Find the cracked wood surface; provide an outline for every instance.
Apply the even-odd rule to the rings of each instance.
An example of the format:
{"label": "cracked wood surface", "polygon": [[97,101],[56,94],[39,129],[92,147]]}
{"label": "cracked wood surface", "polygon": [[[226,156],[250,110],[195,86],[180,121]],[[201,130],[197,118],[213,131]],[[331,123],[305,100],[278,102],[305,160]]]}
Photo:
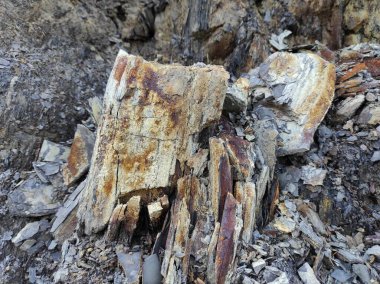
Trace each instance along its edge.
{"label": "cracked wood surface", "polygon": [[137,193],[145,195],[152,189],[160,189],[174,186],[180,170],[186,161],[197,149],[197,136],[202,129],[220,118],[226,91],[229,75],[221,66],[195,66],[185,67],[178,65],[163,65],[146,61],[140,57],[130,55],[120,50],[109,79],[105,93],[103,118],[98,130],[88,182],[79,212],[80,219],[84,223],[86,234],[99,231],[105,228],[119,197],[129,198]]}

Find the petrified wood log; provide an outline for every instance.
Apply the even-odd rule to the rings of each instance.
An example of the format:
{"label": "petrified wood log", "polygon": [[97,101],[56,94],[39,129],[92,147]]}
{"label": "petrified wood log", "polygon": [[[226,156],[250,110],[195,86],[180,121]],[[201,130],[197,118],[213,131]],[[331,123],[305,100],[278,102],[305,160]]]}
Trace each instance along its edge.
{"label": "petrified wood log", "polygon": [[104,229],[119,198],[127,199],[134,195],[148,196],[175,185],[177,177],[183,168],[185,162],[197,149],[197,136],[202,129],[220,118],[226,91],[229,74],[220,66],[205,66],[205,65],[185,67],[178,65],[163,65],[146,61],[139,57],[128,55],[125,51],[120,51],[108,82],[104,100],[103,118],[99,127],[88,182],[84,194],[84,199],[79,210],[79,216],[85,227],[85,233],[89,234]]}
{"label": "petrified wood log", "polygon": [[[269,219],[274,213],[273,201],[278,199],[279,189],[275,172],[278,155],[303,151],[309,147],[315,130],[325,114],[332,100],[332,87],[335,77],[331,75],[332,65],[315,55],[279,53],[270,57],[266,63],[248,74],[251,89],[246,90],[253,102],[249,138],[244,134],[239,136],[232,122],[220,117],[227,88],[228,73],[221,67],[198,64],[190,67],[152,63],[120,51],[106,89],[104,111],[99,127],[88,180],[78,212],[78,216],[87,234],[100,231],[109,224],[107,236],[110,241],[118,238],[118,231],[123,231],[129,242],[138,226],[140,216],[146,214],[151,228],[160,229],[167,209],[168,213],[153,249],[153,254],[162,254],[161,272],[164,283],[235,283],[239,276],[236,269],[247,248],[252,242],[254,230]],[[170,206],[167,193],[172,193]],[[261,97],[260,92],[264,92],[268,97]]]}

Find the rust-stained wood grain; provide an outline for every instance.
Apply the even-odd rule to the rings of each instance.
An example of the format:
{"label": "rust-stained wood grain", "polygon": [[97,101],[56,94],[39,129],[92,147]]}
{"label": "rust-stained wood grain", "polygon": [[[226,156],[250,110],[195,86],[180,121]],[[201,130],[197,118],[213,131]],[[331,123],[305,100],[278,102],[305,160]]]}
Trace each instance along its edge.
{"label": "rust-stained wood grain", "polygon": [[103,117],[98,130],[89,176],[89,180],[79,212],[79,216],[87,234],[100,231],[107,225],[117,200],[122,197],[126,199],[136,194],[151,190],[175,186],[176,180],[187,159],[197,151],[197,134],[203,129],[220,118],[226,91],[229,74],[220,66],[196,66],[164,65],[146,61],[140,57],[130,55],[120,50],[105,91]]}

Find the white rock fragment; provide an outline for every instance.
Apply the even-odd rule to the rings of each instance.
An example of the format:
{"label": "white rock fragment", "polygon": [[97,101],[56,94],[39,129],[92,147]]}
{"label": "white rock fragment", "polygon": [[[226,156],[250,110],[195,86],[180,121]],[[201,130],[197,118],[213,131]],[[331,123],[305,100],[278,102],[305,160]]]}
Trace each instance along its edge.
{"label": "white rock fragment", "polygon": [[380,257],[380,245],[376,245],[374,246],[373,246],[366,251],[366,254],[369,255],[373,255],[377,257]]}
{"label": "white rock fragment", "polygon": [[24,240],[28,239],[32,237],[36,234],[38,233],[39,229],[40,222],[38,221],[35,222],[29,223],[12,239],[13,244],[14,243],[18,243]]}
{"label": "white rock fragment", "polygon": [[308,184],[313,186],[322,185],[326,175],[327,171],[313,166],[308,165],[302,167],[301,179],[304,181],[304,184]]}
{"label": "white rock fragment", "polygon": [[283,50],[288,48],[288,45],[284,43],[285,38],[289,36],[292,32],[288,30],[286,30],[284,31],[278,35],[274,34],[271,35],[271,39],[269,41],[272,46],[278,50]]}
{"label": "white rock fragment", "polygon": [[365,96],[361,94],[360,94],[353,97],[349,97],[340,102],[337,106],[337,110],[336,113],[339,118],[343,119],[347,119],[353,116],[360,107],[364,102],[365,100]]}
{"label": "white rock fragment", "polygon": [[262,259],[260,259],[252,263],[252,267],[255,273],[257,274],[266,266],[266,262]]}
{"label": "white rock fragment", "polygon": [[306,284],[320,284],[320,283],[316,277],[313,270],[310,266],[309,263],[305,262],[298,270],[298,274],[303,282]]}
{"label": "white rock fragment", "polygon": [[364,264],[353,264],[352,267],[353,272],[357,275],[364,284],[370,284],[371,282],[370,275],[367,266]]}
{"label": "white rock fragment", "polygon": [[157,224],[161,218],[162,214],[164,210],[162,206],[160,201],[158,201],[148,204],[148,212],[150,220],[152,223],[153,224]]}

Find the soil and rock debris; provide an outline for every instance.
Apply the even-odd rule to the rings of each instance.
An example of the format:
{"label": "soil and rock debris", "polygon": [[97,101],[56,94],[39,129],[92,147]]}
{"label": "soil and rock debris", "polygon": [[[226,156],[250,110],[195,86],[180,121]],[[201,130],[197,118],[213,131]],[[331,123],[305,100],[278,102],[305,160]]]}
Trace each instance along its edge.
{"label": "soil and rock debris", "polygon": [[[380,273],[380,45],[362,42],[380,42],[379,1],[0,1],[0,283],[378,283]],[[94,179],[104,173],[93,171],[92,156],[100,156],[96,133],[107,120],[101,110],[108,105],[102,102],[112,66],[120,48],[146,59],[164,64],[150,73],[146,69],[132,82],[137,90],[155,90],[160,95],[146,94],[141,106],[144,113],[130,116],[138,124],[121,126],[115,121],[114,128],[124,127],[131,135],[152,134],[154,129],[138,121],[145,121],[158,109],[149,109],[149,104],[167,100],[169,107],[162,112],[154,138],[192,137],[173,151],[157,145],[159,169],[174,169],[176,179],[167,176],[145,176],[149,163],[141,163],[133,169],[139,178],[132,181],[140,185],[131,189],[117,189],[123,193],[101,205],[109,211],[106,224],[88,224],[93,206],[89,198],[86,207],[83,201],[88,195],[88,178],[92,176],[93,188],[103,186]],[[169,86],[155,77],[166,65],[173,78],[187,77],[199,100],[175,101],[175,109],[166,95],[180,93],[181,85]],[[212,68],[205,64],[223,65],[229,78],[217,74],[213,81],[207,75],[198,80],[194,79],[201,70]],[[121,113],[128,110],[127,94],[117,93]],[[132,154],[139,154],[144,142],[130,139]],[[201,100],[215,91],[222,93],[223,101]],[[187,103],[194,118],[175,112]],[[115,144],[121,158],[127,158],[129,150]],[[133,180],[126,167],[115,176]],[[174,63],[194,66],[192,75]],[[143,195],[148,183],[155,184],[155,190]],[[187,165],[185,171],[176,163],[176,158]],[[210,188],[217,188],[220,194],[208,193]],[[199,116],[203,106],[207,115]],[[215,263],[216,258],[223,256],[223,261]],[[194,191],[201,197],[193,200]],[[111,186],[110,192],[121,194]]]}

